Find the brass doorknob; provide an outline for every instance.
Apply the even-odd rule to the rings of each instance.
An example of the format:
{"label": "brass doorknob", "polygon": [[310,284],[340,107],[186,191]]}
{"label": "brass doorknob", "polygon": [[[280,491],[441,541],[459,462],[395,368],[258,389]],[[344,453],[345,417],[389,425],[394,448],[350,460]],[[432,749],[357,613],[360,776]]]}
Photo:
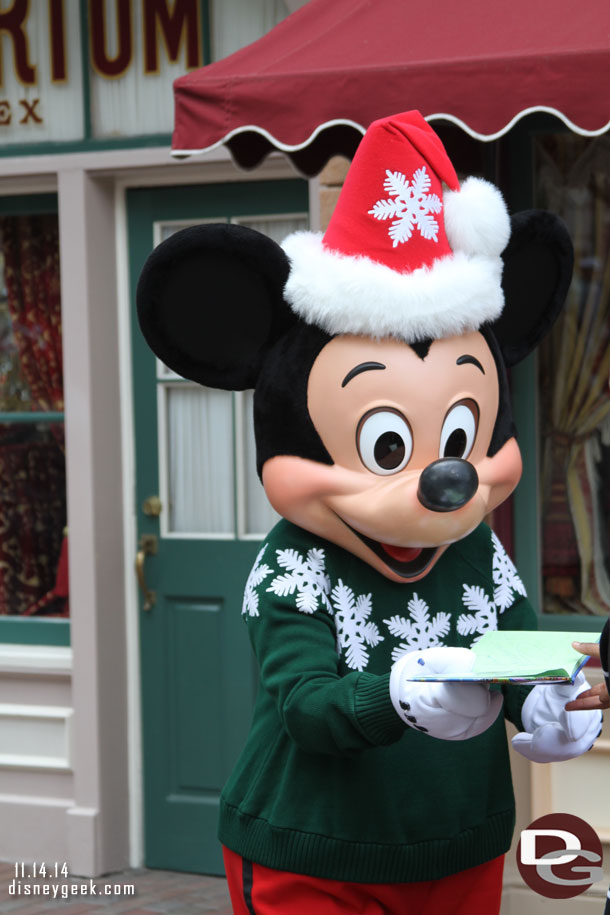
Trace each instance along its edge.
{"label": "brass doorknob", "polygon": [[156,555],[158,552],[158,538],[154,535],[142,535],[139,542],[139,549],[136,556],[135,567],[137,577],[140,588],[144,596],[143,610],[147,612],[151,610],[156,601],[156,595],[154,591],[148,588],[145,577],[145,564],[146,556],[151,555]]}
{"label": "brass doorknob", "polygon": [[142,506],[142,510],[145,515],[152,517],[158,517],[162,511],[162,504],[158,495],[153,495],[144,499]]}

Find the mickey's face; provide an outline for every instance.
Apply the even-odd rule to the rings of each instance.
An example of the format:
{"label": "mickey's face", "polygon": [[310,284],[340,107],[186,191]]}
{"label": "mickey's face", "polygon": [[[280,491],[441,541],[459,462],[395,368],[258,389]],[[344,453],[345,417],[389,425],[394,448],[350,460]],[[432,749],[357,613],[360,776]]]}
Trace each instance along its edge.
{"label": "mickey's face", "polygon": [[[255,387],[255,424],[258,463],[270,501],[285,518],[342,546],[396,582],[416,581],[426,575],[449,545],[467,536],[515,488],[522,467],[510,416],[504,369],[525,359],[551,327],[565,300],[572,272],[572,246],[565,226],[551,214],[531,211],[513,216],[510,241],[502,255],[502,286],[505,303],[501,316],[478,332],[437,340],[428,347],[412,347],[395,339],[376,340],[362,336],[331,336],[341,324],[303,323],[284,297],[292,268],[285,251],[267,236],[243,226],[209,224],[182,229],[160,244],[151,254],[138,281],[138,315],[143,333],[156,355],[173,371],[203,385],[231,391]],[[377,319],[386,314],[383,296],[377,303]]]}
{"label": "mickey's face", "polygon": [[341,335],[327,342],[315,360],[308,380],[307,405],[313,425],[334,463],[326,464],[290,455],[271,457],[263,467],[263,484],[275,509],[291,521],[344,547],[396,582],[417,581],[428,573],[447,546],[471,533],[489,512],[507,498],[521,477],[521,457],[514,437],[491,457],[488,453],[499,405],[499,382],[494,358],[482,334],[475,332],[433,342],[423,358],[409,345],[393,339],[377,341],[364,337]]}

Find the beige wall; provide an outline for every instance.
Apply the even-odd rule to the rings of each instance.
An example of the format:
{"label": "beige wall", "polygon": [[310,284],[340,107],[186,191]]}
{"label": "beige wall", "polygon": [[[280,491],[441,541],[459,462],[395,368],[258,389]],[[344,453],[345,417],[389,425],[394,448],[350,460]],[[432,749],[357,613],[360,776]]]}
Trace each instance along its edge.
{"label": "beige wall", "polygon": [[[125,554],[123,530],[121,401],[119,376],[114,194],[112,181],[87,168],[87,157],[68,156],[49,161],[45,157],[2,162],[1,172],[17,172],[12,181],[0,180],[11,193],[28,192],[28,168],[34,171],[32,183],[57,188],[60,238],[68,519],[70,546],[71,649],[2,646],[2,688],[13,708],[0,708],[0,724],[5,721],[6,752],[14,757],[12,768],[0,768],[0,800],[11,828],[0,830],[1,856],[9,859],[66,861],[72,874],[91,876],[126,866],[129,846],[126,689],[127,675],[125,625]],[[24,669],[18,667],[15,654],[19,655]],[[48,164],[56,168],[45,175]]]}
{"label": "beige wall", "polygon": [[319,228],[323,232],[327,227],[333,212],[346,175],[350,164],[349,160],[341,156],[332,157],[317,178],[319,193]]}
{"label": "beige wall", "polygon": [[58,181],[64,372],[68,519],[72,557],[78,561],[70,563],[71,640],[73,649],[74,757],[74,803],[67,815],[69,861],[73,873],[87,874],[119,869],[128,861],[126,672],[123,519],[118,324],[116,297],[114,194],[112,181],[77,167],[60,170]]}
{"label": "beige wall", "polygon": [[72,668],[72,653],[70,648],[38,646],[0,645],[0,859],[13,861],[46,860],[68,861],[68,848],[65,824],[67,811],[71,808],[74,789],[74,763],[72,747],[73,711],[71,680]]}

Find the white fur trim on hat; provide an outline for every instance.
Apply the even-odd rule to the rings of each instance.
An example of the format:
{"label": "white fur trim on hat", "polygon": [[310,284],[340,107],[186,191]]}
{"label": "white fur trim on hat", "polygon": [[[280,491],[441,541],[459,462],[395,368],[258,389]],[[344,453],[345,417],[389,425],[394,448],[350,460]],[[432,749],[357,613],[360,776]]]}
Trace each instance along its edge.
{"label": "white fur trim on hat", "polygon": [[477,254],[497,257],[506,248],[510,235],[510,219],[502,196],[499,190],[489,182],[480,178],[470,177],[463,182],[459,191],[446,190],[443,196],[445,229],[449,243],[453,251],[461,251],[471,255]]}
{"label": "white fur trim on hat", "polygon": [[282,246],[292,264],[284,294],[293,311],[307,323],[316,325],[330,334],[350,333],[380,338],[389,335],[411,341],[457,335],[478,328],[485,322],[495,320],[501,313],[504,301],[501,285],[502,261],[499,251],[493,256],[456,251],[451,255],[408,273],[400,273],[365,256],[344,256],[323,246],[321,233],[297,232],[287,237]]}

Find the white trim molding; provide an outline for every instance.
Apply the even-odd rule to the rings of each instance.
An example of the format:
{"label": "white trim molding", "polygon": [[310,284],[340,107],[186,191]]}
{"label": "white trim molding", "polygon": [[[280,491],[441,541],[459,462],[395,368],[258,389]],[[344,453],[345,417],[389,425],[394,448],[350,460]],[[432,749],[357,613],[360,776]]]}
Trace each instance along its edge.
{"label": "white trim molding", "polygon": [[68,647],[60,647],[41,645],[15,644],[1,643],[0,648],[0,674],[63,677],[70,677],[72,668],[72,649]]}
{"label": "white trim molding", "polygon": [[23,770],[38,770],[64,772],[72,772],[71,749],[71,722],[73,710],[69,707],[0,703],[0,768],[17,768]]}

